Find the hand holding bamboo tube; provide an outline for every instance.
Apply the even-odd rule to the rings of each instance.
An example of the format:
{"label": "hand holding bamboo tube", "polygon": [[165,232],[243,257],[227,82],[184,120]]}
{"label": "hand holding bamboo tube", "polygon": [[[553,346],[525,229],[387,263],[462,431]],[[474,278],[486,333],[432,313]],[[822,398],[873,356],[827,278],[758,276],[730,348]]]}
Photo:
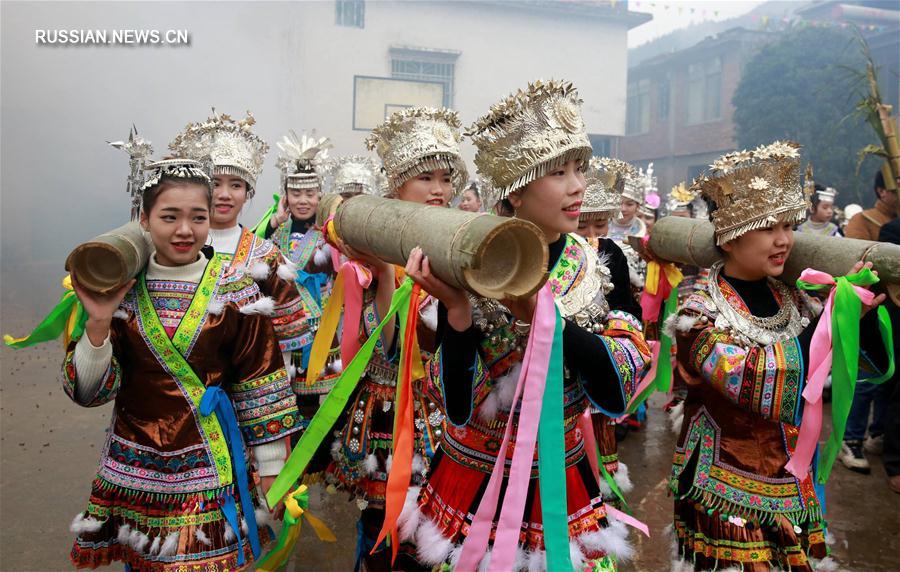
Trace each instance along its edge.
{"label": "hand holding bamboo tube", "polygon": [[412,250],[418,246],[427,254],[434,274],[449,285],[489,298],[514,299],[530,296],[539,290],[547,278],[548,249],[541,231],[530,222],[396,200],[362,195],[343,201],[337,195],[327,195],[321,200],[318,215],[320,225],[332,215],[335,233],[340,240],[354,250],[394,264],[404,265]]}

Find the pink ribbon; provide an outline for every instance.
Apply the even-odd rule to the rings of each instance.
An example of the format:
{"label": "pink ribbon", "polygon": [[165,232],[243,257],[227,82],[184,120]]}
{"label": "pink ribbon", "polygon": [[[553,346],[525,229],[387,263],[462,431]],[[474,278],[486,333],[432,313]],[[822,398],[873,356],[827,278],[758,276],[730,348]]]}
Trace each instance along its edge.
{"label": "pink ribbon", "polygon": [[349,364],[361,346],[359,331],[362,316],[363,292],[371,283],[373,274],[358,261],[349,260],[339,268],[344,277],[344,289],[345,303],[343,327],[341,337],[341,355],[342,363]]}
{"label": "pink ribbon", "polygon": [[[806,403],[803,411],[796,448],[785,468],[797,478],[802,480],[807,476],[821,431],[823,415],[821,398],[824,385],[832,366],[832,314],[836,288],[832,288],[829,294],[810,344],[807,383],[802,395]],[[836,285],[835,279],[829,274],[812,269],[805,269],[799,279],[811,284]],[[854,285],[853,288],[864,304],[871,304],[875,294],[864,288]]]}
{"label": "pink ribbon", "polygon": [[532,467],[544,388],[548,371],[556,320],[555,303],[548,284],[538,292],[534,318],[503,439],[489,480],[464,543],[457,567],[460,572],[474,572],[486,553],[494,517],[496,513],[515,412],[520,400],[522,401],[517,427],[515,449],[489,567],[490,572],[511,570],[514,564]]}
{"label": "pink ribbon", "polygon": [[[600,474],[597,443],[594,435],[593,426],[590,409],[587,409],[578,420],[579,427],[582,432],[585,444],[587,457],[593,473],[599,484],[602,478]],[[607,503],[603,503],[607,514],[620,521],[642,532],[648,537],[650,537],[649,528],[645,523],[615,508]]]}

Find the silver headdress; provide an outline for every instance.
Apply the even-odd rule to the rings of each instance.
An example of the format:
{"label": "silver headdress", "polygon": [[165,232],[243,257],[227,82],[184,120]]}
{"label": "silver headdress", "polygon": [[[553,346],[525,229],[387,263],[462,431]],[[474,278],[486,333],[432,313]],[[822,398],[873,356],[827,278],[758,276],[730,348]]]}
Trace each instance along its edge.
{"label": "silver headdress", "polygon": [[552,80],[545,82],[539,80],[530,84],[526,90],[520,90],[491,107],[490,112],[470,126],[466,132],[477,148],[475,163],[479,170],[499,192],[501,199],[571,160],[586,162],[590,159],[592,150],[581,114],[581,99],[572,83]]}
{"label": "silver headdress", "polygon": [[643,206],[647,195],[652,194],[657,192],[657,188],[656,177],[653,176],[653,164],[649,163],[646,171],[639,169],[632,172],[631,176],[626,178],[623,194],[623,198],[630,199],[638,203],[639,206]]}
{"label": "silver headdress", "polygon": [[582,220],[605,219],[617,216],[621,205],[621,195],[625,180],[632,167],[623,161],[605,157],[595,157],[590,160],[589,166],[585,174],[586,184],[580,218]]}
{"label": "silver headdress", "polygon": [[772,144],[726,154],[715,161],[709,170],[694,181],[691,190],[698,190],[714,202],[717,207],[712,216],[717,244],[721,245],[753,230],[769,227],[779,222],[798,223],[805,219],[809,206],[809,188],[804,188],[800,182],[799,153],[800,146],[796,143],[777,141]]}
{"label": "silver headdress", "polygon": [[354,155],[329,160],[326,165],[325,172],[330,178],[330,193],[358,193],[375,196],[380,196],[384,194],[387,184],[384,176],[377,162],[373,158]]}
{"label": "silver headdress", "polygon": [[290,189],[316,189],[321,190],[321,174],[325,167],[328,156],[328,149],[333,146],[327,137],[317,138],[314,130],[309,137],[305,133],[299,137],[293,130],[277,144],[281,152],[276,163],[281,172],[281,187],[283,191]]}
{"label": "silver headdress", "polygon": [[131,220],[137,220],[140,214],[141,204],[141,198],[144,182],[143,172],[146,164],[153,152],[152,144],[138,135],[136,126],[133,126],[127,141],[106,142],[112,147],[126,151],[129,155],[130,172],[126,184],[126,190],[131,198]]}
{"label": "silver headdress", "polygon": [[256,122],[249,110],[245,119],[236,122],[227,114],[217,115],[213,108],[213,116],[201,123],[189,123],[168,146],[175,156],[202,161],[209,156],[214,166],[213,174],[241,177],[248,185],[248,197],[253,195],[269,146],[250,130]]}
{"label": "silver headdress", "polygon": [[367,149],[376,151],[383,163],[391,192],[395,191],[407,181],[425,172],[443,169],[450,170],[454,193],[460,193],[467,180],[468,173],[460,154],[460,123],[457,112],[446,108],[412,107],[394,113],[383,123],[374,129],[366,141]]}

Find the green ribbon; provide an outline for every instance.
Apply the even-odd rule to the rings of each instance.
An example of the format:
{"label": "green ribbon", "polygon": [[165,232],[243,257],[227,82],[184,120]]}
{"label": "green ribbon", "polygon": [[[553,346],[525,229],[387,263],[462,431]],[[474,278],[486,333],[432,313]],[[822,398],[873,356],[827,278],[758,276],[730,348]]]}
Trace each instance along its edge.
{"label": "green ribbon", "polygon": [[622,492],[611,473],[605,468],[604,464],[600,461],[599,448],[598,449],[598,463],[600,471],[607,484],[622,504],[622,508],[627,511],[627,503]]}
{"label": "green ribbon", "polygon": [[273,194],[274,203],[266,212],[259,221],[253,228],[252,232],[257,236],[261,238],[265,238],[265,234],[270,222],[271,217],[277,212],[279,203],[281,199],[280,194]]}
{"label": "green ribbon", "polygon": [[[283,551],[287,548],[289,543],[296,540],[296,532],[294,528],[299,525],[302,519],[302,513],[299,517],[294,517],[289,510],[285,510],[283,519],[284,523],[282,527],[275,545],[264,557],[257,561],[255,565],[258,569],[279,568],[285,564],[280,562],[278,566],[271,566],[275,561],[280,559]],[[309,504],[309,492],[307,488],[303,492],[293,495],[297,502],[300,508],[304,511],[308,510]]]}
{"label": "green ribbon", "polygon": [[538,460],[540,495],[547,563],[547,570],[572,570],[569,546],[564,430],[563,389],[563,343],[562,338],[563,324],[558,309],[554,308],[557,315],[548,371],[539,423],[538,440]]}
{"label": "green ribbon", "polygon": [[[862,303],[853,286],[867,286],[877,283],[880,279],[868,268],[864,268],[857,273],[835,278],[832,318],[832,431],[819,458],[817,469],[817,481],[823,485],[828,479],[835,460],[841,449],[847,421],[852,404],[859,371],[860,348],[859,344]],[[877,310],[880,334],[889,360],[887,371],[877,378],[864,380],[869,383],[879,384],[892,377],[895,370],[892,327],[886,309],[881,305]],[[798,280],[796,285],[803,290],[819,291],[831,288],[831,284],[816,284]]]}
{"label": "green ribbon", "polygon": [[315,452],[330,431],[348,402],[366,368],[384,327],[404,305],[408,304],[413,283],[411,279],[407,279],[395,290],[388,312],[339,377],[333,388],[328,394],[313,417],[266,496],[269,506],[275,506],[304,472]]}
{"label": "green ribbon", "polygon": [[20,349],[56,339],[66,331],[72,312],[76,312],[72,331],[67,334],[67,339],[76,340],[82,336],[88,316],[74,291],[68,290],[61,296],[60,300],[47,316],[25,338],[14,338],[8,335],[4,335],[4,343],[9,347]]}
{"label": "green ribbon", "polygon": [[631,400],[626,410],[626,414],[633,414],[640,405],[656,391],[668,393],[671,386],[673,374],[671,356],[671,351],[675,341],[665,333],[665,321],[678,310],[678,287],[673,287],[665,302],[659,321],[660,327],[660,336],[658,357],[656,365],[656,374],[653,380]]}

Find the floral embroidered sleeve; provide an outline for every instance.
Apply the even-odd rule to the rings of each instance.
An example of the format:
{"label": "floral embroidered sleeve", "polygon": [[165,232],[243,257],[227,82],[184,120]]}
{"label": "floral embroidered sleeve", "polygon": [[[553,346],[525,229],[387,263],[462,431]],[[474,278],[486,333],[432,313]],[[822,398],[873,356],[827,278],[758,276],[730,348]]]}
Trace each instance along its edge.
{"label": "floral embroidered sleeve", "polygon": [[[800,340],[795,338],[769,345],[746,348],[736,344],[727,333],[714,327],[709,320],[705,323],[696,321],[688,331],[678,331],[677,349],[679,362],[686,365],[690,373],[700,378],[733,403],[745,410],[769,419],[791,424],[798,424],[801,410],[801,396],[804,380],[804,347]],[[684,312],[680,317],[685,320],[693,320],[697,317]]]}
{"label": "floral embroidered sleeve", "polygon": [[235,316],[239,323],[232,359],[232,366],[235,373],[234,381],[228,388],[234,405],[239,425],[248,445],[253,446],[279,439],[299,429],[299,416],[294,395],[283,362],[270,320],[262,315],[253,314]]}
{"label": "floral embroidered sleeve", "polygon": [[106,404],[114,400],[120,386],[122,378],[122,368],[114,355],[100,380],[87,395],[81,395],[77,391],[78,378],[74,361],[75,351],[75,342],[71,342],[64,361],[62,371],[63,384],[66,394],[75,402],[84,407],[94,407]]}

